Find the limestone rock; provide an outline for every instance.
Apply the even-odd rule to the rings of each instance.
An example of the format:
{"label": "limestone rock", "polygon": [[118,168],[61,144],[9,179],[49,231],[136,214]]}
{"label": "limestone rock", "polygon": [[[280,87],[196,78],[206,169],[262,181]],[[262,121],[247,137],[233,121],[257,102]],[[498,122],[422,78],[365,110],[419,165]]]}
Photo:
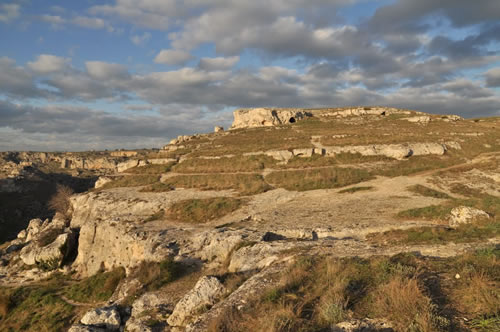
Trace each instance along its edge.
{"label": "limestone rock", "polygon": [[289,243],[269,242],[261,242],[263,243],[258,243],[251,246],[246,246],[233,253],[228,269],[229,272],[240,272],[258,270],[269,266],[280,259],[279,254],[281,251],[292,248],[293,244]]}
{"label": "limestone rock", "polygon": [[293,149],[293,151],[292,151],[294,156],[303,157],[303,158],[312,157],[314,150],[313,148],[304,148],[300,149]]}
{"label": "limestone rock", "polygon": [[163,305],[165,301],[161,297],[158,293],[146,293],[132,303],[132,316],[135,317],[146,311],[154,310],[158,307]]}
{"label": "limestone rock", "polygon": [[45,246],[40,247],[36,242],[33,242],[23,248],[20,253],[21,260],[27,265],[42,264],[49,269],[54,269],[58,267],[73,248],[74,244],[74,234],[70,232],[59,234],[53,242]]}
{"label": "limestone rock", "polygon": [[167,320],[168,324],[172,326],[185,326],[191,317],[196,314],[196,312],[206,306],[213,306],[225,291],[225,287],[220,282],[217,278],[209,276],[205,276],[200,278],[192,290],[187,293],[177,304],[171,316]]}
{"label": "limestone rock", "polygon": [[125,278],[127,279],[122,280],[115,290],[113,294],[110,298],[109,301],[113,303],[121,304],[125,300],[131,295],[135,293],[142,288],[142,283],[138,279],[132,278],[134,279]]}
{"label": "limestone rock", "polygon": [[123,172],[127,170],[128,169],[138,166],[139,162],[139,160],[136,160],[132,159],[120,163],[117,165],[116,166],[116,170],[119,172]]}
{"label": "limestone rock", "polygon": [[94,188],[100,188],[104,186],[105,184],[110,182],[114,180],[110,177],[102,176],[98,178],[98,179],[95,183]]}
{"label": "limestone rock", "polygon": [[234,119],[231,129],[247,128],[258,127],[275,126],[289,123],[293,123],[306,117],[310,116],[310,114],[301,109],[254,108],[252,109],[241,109],[233,111]]}
{"label": "limestone rock", "polygon": [[412,156],[431,155],[441,155],[445,154],[446,150],[446,146],[444,144],[436,143],[412,143],[410,147],[412,152],[411,154]]}
{"label": "limestone rock", "polygon": [[27,228],[26,229],[26,242],[27,242],[33,239],[40,231],[42,227],[43,222],[41,219],[37,218],[30,220],[30,221]]}
{"label": "limestone rock", "polygon": [[293,157],[293,153],[287,150],[273,150],[265,152],[265,155],[269,156],[279,161],[283,161],[287,162],[289,160]]}
{"label": "limestone rock", "polygon": [[489,215],[484,211],[475,208],[464,206],[458,206],[460,207],[453,208],[450,213],[449,220],[449,224],[451,227],[455,227],[461,224],[466,224],[471,222],[481,217],[485,218],[489,218]]}
{"label": "limestone rock", "polygon": [[76,324],[72,326],[71,326],[68,332],[106,332],[107,330],[108,329],[93,326],[89,326],[80,324]]}
{"label": "limestone rock", "polygon": [[431,121],[431,120],[430,116],[417,116],[413,117],[405,118],[404,120],[414,123],[427,124]]}
{"label": "limestone rock", "polygon": [[214,128],[214,132],[216,133],[224,131],[224,128],[221,126],[215,126]]}
{"label": "limestone rock", "polygon": [[144,316],[146,317],[136,318],[132,317],[126,322],[125,329],[128,332],[154,332],[153,328],[147,325],[147,321],[150,317],[148,316]]}
{"label": "limestone rock", "polygon": [[88,325],[100,327],[104,327],[108,330],[117,330],[120,328],[121,320],[118,310],[115,306],[110,306],[108,307],[97,308],[87,312],[83,317],[80,322],[85,325]]}
{"label": "limestone rock", "polygon": [[370,319],[360,319],[354,320],[341,322],[337,324],[332,328],[331,332],[394,332],[390,324],[382,320]]}
{"label": "limestone rock", "polygon": [[236,231],[228,231],[224,229],[219,229],[214,231],[209,231],[203,232],[193,237],[189,246],[181,250],[180,254],[186,254],[192,257],[200,258],[205,261],[214,261],[217,263],[221,263],[225,261],[233,250],[243,239],[242,234]]}

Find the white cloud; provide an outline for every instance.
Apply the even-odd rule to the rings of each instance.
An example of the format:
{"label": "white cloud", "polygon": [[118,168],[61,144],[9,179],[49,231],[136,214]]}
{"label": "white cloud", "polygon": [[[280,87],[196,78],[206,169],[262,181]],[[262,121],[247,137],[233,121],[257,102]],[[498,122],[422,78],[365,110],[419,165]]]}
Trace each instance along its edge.
{"label": "white cloud", "polygon": [[46,14],[40,16],[40,19],[44,22],[52,24],[54,26],[62,25],[66,23],[66,20],[60,16],[58,15],[50,15]]}
{"label": "white cloud", "polygon": [[157,63],[165,64],[170,65],[181,65],[192,59],[193,57],[190,53],[185,51],[180,50],[164,49],[166,50],[161,50],[157,55],[154,60]]}
{"label": "white cloud", "polygon": [[109,32],[113,32],[114,28],[106,21],[100,18],[94,17],[82,16],[78,16],[72,19],[72,23],[78,26],[91,29],[105,29]]}
{"label": "white cloud", "polygon": [[240,57],[238,56],[233,56],[231,57],[227,57],[205,58],[201,58],[198,65],[201,69],[209,71],[220,70],[226,70],[231,68],[239,61]]}
{"label": "white cloud", "polygon": [[146,32],[141,35],[134,35],[130,38],[133,43],[138,46],[141,46],[147,43],[151,38],[151,33],[147,32]]}
{"label": "white cloud", "polygon": [[40,54],[34,62],[28,62],[28,67],[34,71],[40,74],[47,74],[64,70],[68,66],[72,59],[46,54]]}
{"label": "white cloud", "polygon": [[1,4],[0,7],[0,22],[7,23],[19,17],[21,8],[19,4],[15,4],[11,3],[13,4]]}

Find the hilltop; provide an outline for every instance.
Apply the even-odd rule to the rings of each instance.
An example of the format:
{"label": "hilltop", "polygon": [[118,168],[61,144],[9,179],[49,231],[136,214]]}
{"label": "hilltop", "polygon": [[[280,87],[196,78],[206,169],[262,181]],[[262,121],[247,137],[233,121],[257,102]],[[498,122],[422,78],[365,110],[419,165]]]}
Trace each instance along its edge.
{"label": "hilltop", "polygon": [[76,153],[9,152],[1,155],[0,189],[3,237],[0,272],[0,329],[10,329],[92,331],[125,329],[129,331],[445,331],[471,330],[494,331],[500,324],[499,298],[500,138],[500,118],[464,119],[455,115],[436,115],[385,107],[352,107],[348,108],[265,108],[236,110],[230,130],[216,127],[213,133],[179,136],[159,150],[111,151]]}

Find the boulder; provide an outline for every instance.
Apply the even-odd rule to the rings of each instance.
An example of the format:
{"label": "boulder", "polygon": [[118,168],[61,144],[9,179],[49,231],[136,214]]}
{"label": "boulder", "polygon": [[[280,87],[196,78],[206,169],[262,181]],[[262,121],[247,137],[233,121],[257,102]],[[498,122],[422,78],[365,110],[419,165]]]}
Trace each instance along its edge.
{"label": "boulder", "polygon": [[479,218],[489,218],[488,213],[479,209],[474,208],[465,206],[460,206],[452,209],[450,213],[449,220],[449,225],[452,227],[456,227],[462,224],[470,223]]}
{"label": "boulder", "polygon": [[410,147],[412,152],[411,154],[412,156],[429,155],[441,155],[445,154],[446,150],[446,146],[444,144],[436,143],[412,143]]}
{"label": "boulder", "polygon": [[331,331],[334,332],[394,332],[392,326],[387,322],[383,320],[371,319],[355,319],[357,320],[346,321],[338,323],[332,327]]}
{"label": "boulder", "polygon": [[215,126],[214,128],[214,132],[216,133],[224,131],[224,128],[221,126]]}
{"label": "boulder", "polygon": [[58,235],[53,242],[45,246],[39,246],[37,242],[32,242],[23,248],[20,253],[20,257],[24,264],[29,265],[41,264],[46,269],[52,270],[60,266],[64,259],[73,249],[75,242],[75,236],[70,230],[69,232]]}
{"label": "boulder", "polygon": [[149,311],[156,309],[164,304],[164,300],[159,294],[155,293],[146,293],[132,303],[132,316],[135,317],[139,316],[142,312]]}
{"label": "boulder", "polygon": [[114,331],[119,329],[121,324],[121,319],[117,307],[113,306],[98,308],[88,311],[83,317],[80,322],[85,325],[89,325],[99,327],[103,327],[109,330]]}
{"label": "boulder", "polygon": [[208,276],[204,276],[198,280],[198,281],[192,290],[187,293],[176,305],[172,314],[167,320],[168,324],[171,326],[185,326],[192,316],[193,316],[201,309],[205,307],[214,305],[217,301],[225,292],[225,288],[222,284],[216,277]]}
{"label": "boulder", "polygon": [[130,332],[152,332],[154,331],[152,327],[148,326],[148,321],[150,318],[149,316],[145,316],[140,318],[135,318],[133,317],[128,320],[127,321],[125,327],[125,331]]}

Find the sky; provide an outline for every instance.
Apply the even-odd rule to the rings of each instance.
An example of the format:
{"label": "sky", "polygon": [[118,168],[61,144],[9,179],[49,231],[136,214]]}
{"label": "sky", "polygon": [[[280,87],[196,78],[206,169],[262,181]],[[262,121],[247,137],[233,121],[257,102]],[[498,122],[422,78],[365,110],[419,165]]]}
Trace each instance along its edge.
{"label": "sky", "polygon": [[217,0],[78,0],[0,0],[0,150],[69,151],[160,147],[178,135],[208,132],[216,125],[231,126],[233,109],[253,107],[336,107],[356,105],[379,105],[413,109],[436,114],[456,114],[466,117],[500,116],[500,0],[494,0]]}

